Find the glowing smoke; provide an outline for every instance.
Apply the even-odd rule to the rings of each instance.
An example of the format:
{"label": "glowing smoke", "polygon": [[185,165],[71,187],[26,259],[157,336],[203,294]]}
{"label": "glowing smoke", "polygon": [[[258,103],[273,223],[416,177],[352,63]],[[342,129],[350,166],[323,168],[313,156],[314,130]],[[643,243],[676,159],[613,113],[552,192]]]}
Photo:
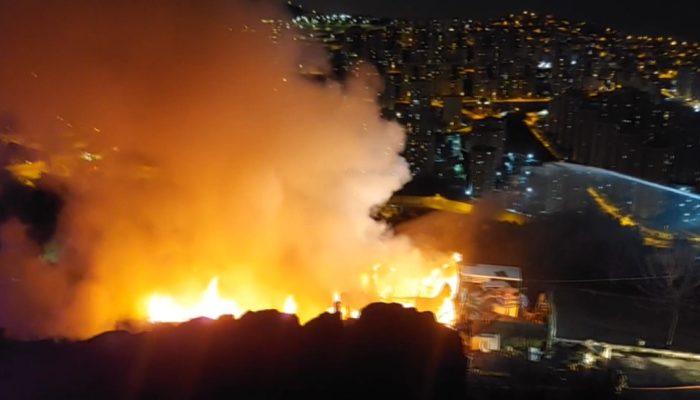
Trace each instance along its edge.
{"label": "glowing smoke", "polygon": [[65,200],[55,241],[60,251],[57,263],[39,260],[42,249],[23,239],[22,227],[15,223],[2,230],[0,322],[13,336],[54,335],[84,336],[112,328],[117,320],[143,317],[146,296],[155,291],[196,295],[214,276],[219,277],[219,290],[232,296],[244,308],[278,307],[293,293],[301,313],[311,315],[326,309],[332,292],[359,289],[361,272],[375,262],[394,263],[409,269],[418,267],[420,255],[403,239],[389,237],[384,226],[368,217],[371,207],[384,201],[409,178],[405,162],[398,155],[404,143],[400,126],[382,121],[372,99],[378,88],[358,78],[344,87],[313,84],[298,76],[300,45],[287,36],[272,44],[269,25],[261,24],[260,17],[275,17],[276,10],[242,1],[78,1],[44,1],[0,2],[0,109],[11,121],[2,132],[14,135],[46,162],[47,176],[39,183],[59,192]]}

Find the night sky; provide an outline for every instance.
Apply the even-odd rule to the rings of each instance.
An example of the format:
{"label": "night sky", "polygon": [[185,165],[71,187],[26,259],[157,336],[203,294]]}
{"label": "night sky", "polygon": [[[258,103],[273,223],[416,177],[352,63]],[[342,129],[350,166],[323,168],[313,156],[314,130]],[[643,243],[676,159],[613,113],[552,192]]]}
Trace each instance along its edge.
{"label": "night sky", "polygon": [[327,12],[331,11],[397,17],[463,17],[477,19],[487,18],[524,10],[551,13],[558,17],[587,21],[608,26],[632,33],[667,34],[693,40],[700,40],[700,3],[696,0],[582,0],[570,1],[540,0],[483,0],[479,1],[459,0],[297,0],[306,8],[313,8],[319,11]]}

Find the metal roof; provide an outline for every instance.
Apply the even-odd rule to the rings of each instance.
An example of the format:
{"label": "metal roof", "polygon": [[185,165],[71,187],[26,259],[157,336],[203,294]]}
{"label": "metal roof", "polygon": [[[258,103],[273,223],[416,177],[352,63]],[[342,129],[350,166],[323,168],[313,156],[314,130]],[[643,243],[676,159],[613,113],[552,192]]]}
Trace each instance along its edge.
{"label": "metal roof", "polygon": [[463,277],[489,279],[513,281],[523,281],[520,267],[483,264],[476,264],[474,265],[463,265],[459,274]]}

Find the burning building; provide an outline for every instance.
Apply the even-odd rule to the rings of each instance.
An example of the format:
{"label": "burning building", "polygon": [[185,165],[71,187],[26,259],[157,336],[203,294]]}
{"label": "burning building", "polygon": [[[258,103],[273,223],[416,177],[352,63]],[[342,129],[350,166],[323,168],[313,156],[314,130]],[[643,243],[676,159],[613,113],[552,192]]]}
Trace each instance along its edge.
{"label": "burning building", "polygon": [[478,264],[463,266],[460,271],[460,277],[459,290],[457,296],[458,310],[457,325],[466,325],[473,321],[492,321],[498,319],[509,318],[514,319],[518,317],[521,306],[521,292],[522,278],[521,271],[519,267]]}
{"label": "burning building", "polygon": [[323,50],[294,41],[294,32],[263,21],[282,21],[286,16],[268,3],[213,0],[135,2],[83,1],[33,1],[3,2],[0,9],[0,105],[6,122],[1,128],[6,145],[23,146],[32,151],[1,160],[23,183],[56,193],[64,200],[55,231],[46,243],[33,243],[22,224],[12,220],[0,228],[2,281],[0,323],[11,336],[31,337],[52,335],[83,337],[113,328],[120,320],[180,321],[197,316],[239,315],[247,310],[274,308],[296,313],[305,321],[328,308],[334,292],[342,293],[349,314],[372,301],[436,295],[454,275],[439,267],[450,255],[428,254],[370,217],[370,209],[386,200],[410,178],[408,165],[401,155],[405,136],[399,125],[383,120],[373,99],[381,86],[369,69],[354,69],[346,82],[311,82],[299,73],[300,67],[328,69]]}

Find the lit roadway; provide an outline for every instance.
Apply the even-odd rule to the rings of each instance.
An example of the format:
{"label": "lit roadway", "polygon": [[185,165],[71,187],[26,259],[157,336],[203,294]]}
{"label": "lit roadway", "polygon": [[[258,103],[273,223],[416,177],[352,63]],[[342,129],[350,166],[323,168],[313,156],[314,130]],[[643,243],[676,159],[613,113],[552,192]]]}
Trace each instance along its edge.
{"label": "lit roadway", "polygon": [[[407,208],[411,208],[428,209],[442,211],[459,214],[470,214],[473,210],[475,206],[473,203],[464,201],[450,200],[438,194],[431,196],[407,196],[401,195],[393,196],[386,205],[391,206],[395,206]],[[527,222],[527,216],[513,211],[504,210],[495,215],[495,219],[499,221],[520,224]]]}
{"label": "lit roadway", "polygon": [[[531,112],[526,114],[527,116],[524,121],[531,133],[547,150],[555,159],[559,161],[564,160],[564,157],[549,140],[539,129],[537,125],[539,118],[538,113]],[[480,99],[462,99],[462,105],[475,105],[500,104],[547,103],[551,102],[552,97],[545,97],[543,98],[515,98],[493,99],[482,100]],[[501,115],[495,114],[487,114],[476,112],[463,107],[462,114],[473,120],[480,120],[490,116],[494,116],[498,117]],[[445,105],[441,99],[434,99],[430,102],[432,106],[441,108]]]}
{"label": "lit roadway", "polygon": [[[545,97],[541,98],[486,98],[482,99],[478,98],[462,98],[462,105],[473,106],[478,105],[501,104],[517,104],[540,103],[547,103],[551,102],[552,98],[550,97]],[[440,99],[433,99],[430,104],[437,107],[443,107],[444,102]]]}
{"label": "lit roadway", "polygon": [[523,120],[531,133],[547,150],[555,159],[560,161],[564,159],[563,155],[557,150],[553,143],[551,143],[547,137],[541,132],[537,126],[537,123],[540,117],[535,113],[527,113],[527,117]]}
{"label": "lit roadway", "polygon": [[[623,226],[632,227],[637,227],[642,235],[645,245],[654,247],[665,248],[671,247],[673,242],[681,235],[647,227],[637,222],[632,215],[627,215],[618,207],[591,186],[586,190],[600,211],[610,216]],[[394,196],[387,204],[402,207],[431,209],[461,214],[468,214],[472,212],[474,205],[466,202],[450,200],[438,195],[432,196]],[[524,122],[531,133],[556,160],[560,161],[564,160],[564,156],[537,126],[539,115],[535,112],[526,113]],[[511,99],[499,99],[487,100],[491,103],[549,103],[552,98],[513,98]],[[504,211],[497,219],[503,221],[515,222],[521,224],[527,220],[523,215],[515,214]],[[694,234],[685,234],[684,238],[700,246],[700,235]],[[486,116],[463,109],[462,113],[474,119],[480,119]],[[485,102],[475,99],[463,100],[463,104],[468,105],[472,104],[477,105],[485,104]],[[431,103],[434,107],[443,107],[444,102],[435,98]],[[671,98],[670,93],[662,93],[667,97]]]}
{"label": "lit roadway", "polygon": [[[601,212],[613,218],[622,226],[639,229],[644,241],[644,245],[659,248],[669,248],[680,235],[670,232],[647,227],[641,224],[631,215],[626,213],[593,187],[588,187],[587,192]],[[435,210],[466,215],[471,213],[476,205],[470,202],[451,200],[437,194],[432,196],[393,196],[384,208],[390,213],[389,208],[393,206],[405,208],[413,208]],[[521,225],[527,222],[528,216],[508,210],[504,210],[496,215],[494,219],[503,222],[515,223]],[[682,236],[695,244],[700,246],[700,235],[694,234],[686,234]]]}
{"label": "lit roadway", "polygon": [[548,103],[552,100],[551,97],[546,97],[542,98],[514,98],[492,99],[487,99],[485,103],[479,99],[464,99],[461,103],[469,105],[492,104],[511,104],[544,103]]}
{"label": "lit roadway", "polygon": [[[605,197],[598,191],[592,187],[588,187],[587,190],[588,193],[594,201],[600,211],[614,218],[622,226],[637,227],[644,238],[644,245],[661,248],[667,248],[671,247],[673,242],[679,235],[671,232],[650,228],[640,224],[632,215],[624,214],[622,210]],[[700,235],[692,234],[681,235],[696,245],[700,244]]]}
{"label": "lit roadway", "polygon": [[406,207],[431,209],[445,211],[460,214],[470,214],[474,208],[473,204],[466,202],[451,200],[443,197],[436,193],[434,196],[393,196],[388,203]]}

